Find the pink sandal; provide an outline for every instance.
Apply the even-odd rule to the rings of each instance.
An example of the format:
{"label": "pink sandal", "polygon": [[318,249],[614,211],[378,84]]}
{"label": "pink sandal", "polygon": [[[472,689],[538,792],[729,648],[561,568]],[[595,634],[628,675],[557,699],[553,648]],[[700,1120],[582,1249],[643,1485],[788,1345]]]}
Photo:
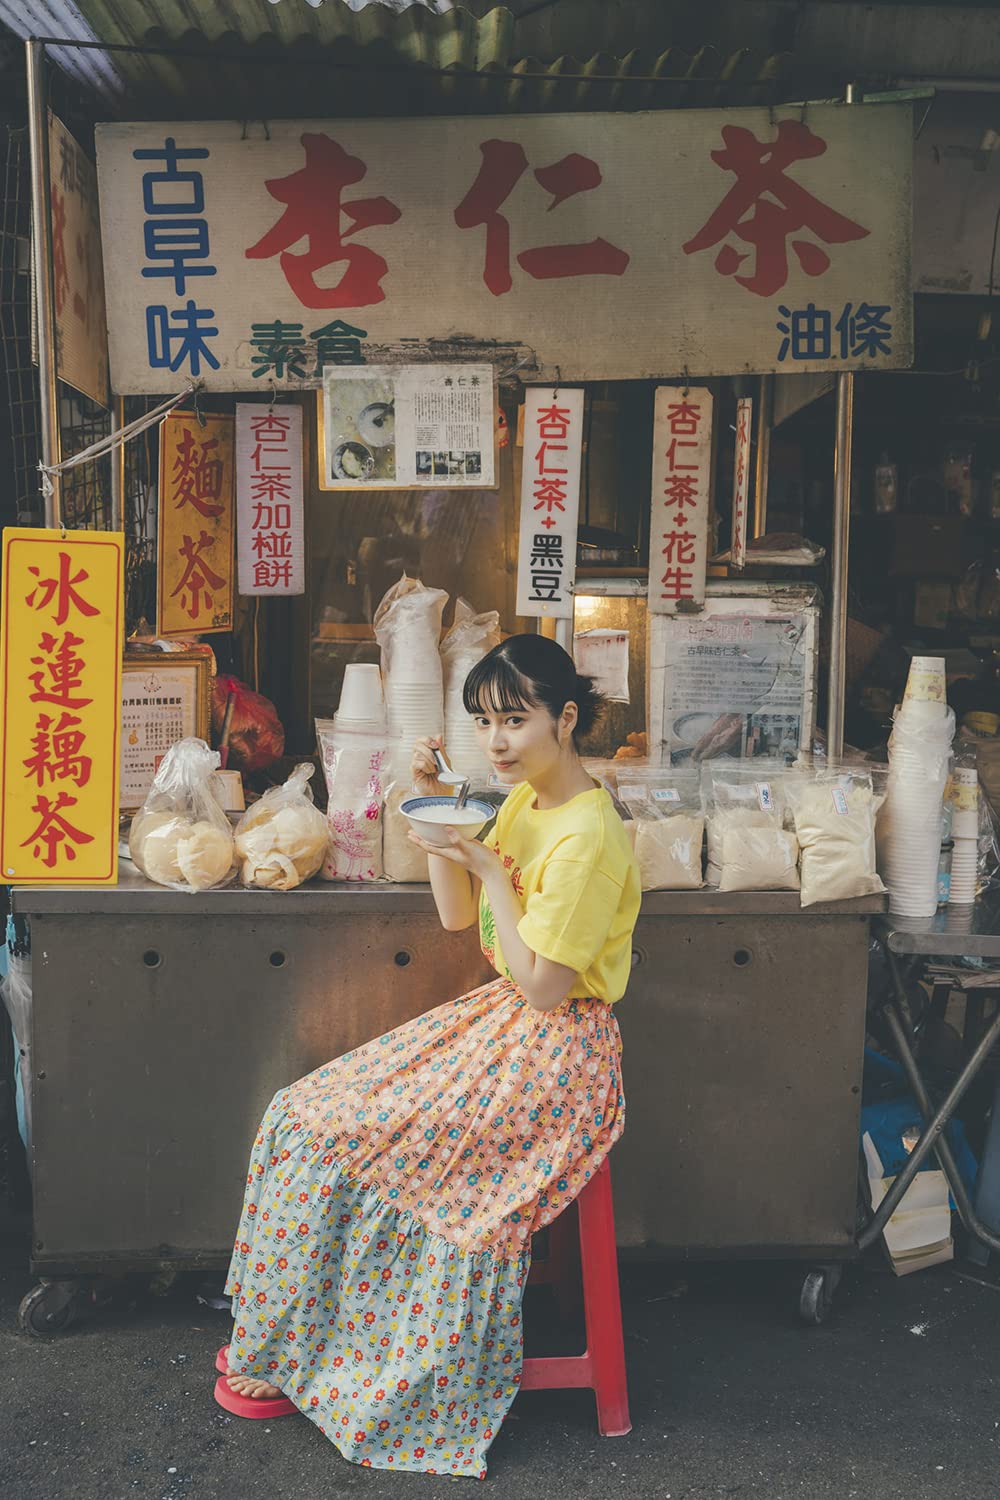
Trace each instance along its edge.
{"label": "pink sandal", "polygon": [[215,1362],[216,1367],[221,1373],[215,1384],[214,1396],[217,1403],[232,1414],[248,1419],[270,1419],[294,1413],[297,1409],[293,1402],[284,1395],[274,1398],[256,1398],[243,1396],[233,1391],[226,1382],[230,1373],[228,1365],[229,1346],[224,1346],[218,1351]]}

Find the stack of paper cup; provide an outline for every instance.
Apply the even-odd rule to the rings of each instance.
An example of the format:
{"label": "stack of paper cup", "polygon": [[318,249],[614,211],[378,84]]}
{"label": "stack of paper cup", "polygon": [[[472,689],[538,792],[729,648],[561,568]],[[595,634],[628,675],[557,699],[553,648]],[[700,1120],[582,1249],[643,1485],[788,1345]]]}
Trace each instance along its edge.
{"label": "stack of paper cup", "polygon": [[974,912],[970,906],[964,907],[950,907],[945,914],[945,931],[952,933],[968,933],[972,930]]}
{"label": "stack of paper cup", "polygon": [[909,917],[930,918],[937,910],[937,880],[942,832],[942,808],[955,720],[946,703],[943,658],[913,658],[902,704],[897,711],[889,747],[889,774],[887,796],[879,826],[879,855],[893,913]]}
{"label": "stack of paper cup", "polygon": [[473,667],[500,641],[499,616],[495,610],[477,614],[465,599],[456,600],[454,624],[442,642],[440,650],[444,677],[444,727],[445,745],[452,768],[476,781],[488,777],[491,768],[488,757],[479,739],[472,716],[466,712],[463,699],[464,684]]}
{"label": "stack of paper cup", "polygon": [[402,665],[395,666],[387,687],[386,696],[390,734],[400,738],[404,744],[411,746],[419,738],[442,735],[444,716],[440,662],[435,648],[427,669],[422,671],[417,661],[407,662],[405,672]]}
{"label": "stack of paper cup", "polygon": [[976,899],[978,854],[978,774],[975,768],[959,767],[953,772],[952,821],[953,847],[949,904],[957,906],[972,905]]}
{"label": "stack of paper cup", "polygon": [[375,615],[375,634],[381,648],[389,733],[411,747],[416,739],[443,734],[443,682],[439,646],[442,612],[448,596],[444,591],[426,588],[418,581],[404,577],[383,599]]}
{"label": "stack of paper cup", "polygon": [[335,718],[336,728],[356,732],[385,733],[387,721],[386,711],[379,665],[372,663],[351,663],[346,666],[340,700]]}

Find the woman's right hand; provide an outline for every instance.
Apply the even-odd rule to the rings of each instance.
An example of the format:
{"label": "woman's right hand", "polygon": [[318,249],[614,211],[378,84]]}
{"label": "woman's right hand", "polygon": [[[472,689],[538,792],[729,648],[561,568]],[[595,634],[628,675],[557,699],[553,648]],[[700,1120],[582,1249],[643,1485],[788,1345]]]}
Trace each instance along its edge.
{"label": "woman's right hand", "polygon": [[438,780],[438,767],[433,751],[441,748],[441,741],[436,736],[417,740],[414,746],[411,763],[411,771],[414,789],[417,795],[424,796],[450,795],[454,789]]}

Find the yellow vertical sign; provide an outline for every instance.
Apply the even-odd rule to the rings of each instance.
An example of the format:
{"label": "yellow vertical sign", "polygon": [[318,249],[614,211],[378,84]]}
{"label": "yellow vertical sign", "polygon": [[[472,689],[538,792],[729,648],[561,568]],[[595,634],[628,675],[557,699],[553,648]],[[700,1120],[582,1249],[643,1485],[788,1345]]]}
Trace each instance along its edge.
{"label": "yellow vertical sign", "polygon": [[234,570],[233,564],[234,420],[232,416],[206,416],[201,423],[196,415],[172,413],[162,421],[160,435],[158,576],[158,633],[163,636],[185,636],[231,630],[233,614]]}
{"label": "yellow vertical sign", "polygon": [[0,879],[7,884],[105,885],[117,882],[119,760],[120,752],[124,537],[119,533],[10,528],[3,531],[0,631]]}

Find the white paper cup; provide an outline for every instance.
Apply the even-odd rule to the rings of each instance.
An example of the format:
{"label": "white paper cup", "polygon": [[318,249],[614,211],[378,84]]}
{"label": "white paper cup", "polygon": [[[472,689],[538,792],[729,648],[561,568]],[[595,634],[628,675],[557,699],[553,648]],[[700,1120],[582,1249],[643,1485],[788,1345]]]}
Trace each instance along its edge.
{"label": "white paper cup", "polygon": [[975,768],[959,767],[953,773],[952,800],[953,809],[952,820],[952,834],[957,839],[976,839],[979,831],[979,794],[978,773]]}
{"label": "white paper cup", "polygon": [[366,720],[376,717],[384,708],[383,692],[379,665],[372,663],[348,663],[345,670],[338,713],[346,719]]}
{"label": "white paper cup", "polygon": [[946,688],[945,659],[941,657],[916,657],[912,659],[904,693],[903,704],[904,711],[915,703],[933,703],[939,705],[940,711],[938,718],[946,709]]}

